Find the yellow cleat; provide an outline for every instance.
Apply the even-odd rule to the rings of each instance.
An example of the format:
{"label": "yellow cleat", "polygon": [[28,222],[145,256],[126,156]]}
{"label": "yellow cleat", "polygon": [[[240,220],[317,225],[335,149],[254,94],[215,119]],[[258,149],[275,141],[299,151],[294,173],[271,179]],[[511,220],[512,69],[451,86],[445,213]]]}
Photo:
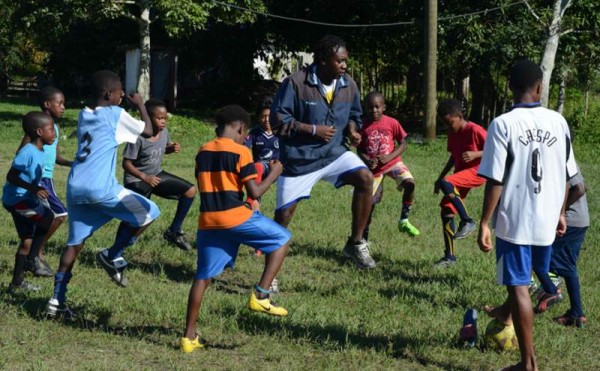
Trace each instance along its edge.
{"label": "yellow cleat", "polygon": [[204,341],[200,340],[199,336],[196,336],[196,338],[192,340],[188,339],[190,338],[184,337],[180,338],[180,348],[182,352],[186,353],[190,353],[197,349],[202,349],[205,345]]}
{"label": "yellow cleat", "polygon": [[279,316],[283,317],[288,315],[288,311],[284,308],[279,306],[268,297],[263,299],[258,299],[255,293],[252,293],[248,301],[247,307],[252,311],[261,312],[271,315],[275,316]]}

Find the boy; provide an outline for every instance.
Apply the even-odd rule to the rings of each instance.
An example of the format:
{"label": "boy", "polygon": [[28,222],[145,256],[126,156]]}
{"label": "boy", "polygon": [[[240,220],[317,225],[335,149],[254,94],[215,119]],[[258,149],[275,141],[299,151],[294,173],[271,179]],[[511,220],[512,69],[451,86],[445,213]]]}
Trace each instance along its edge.
{"label": "boy", "polygon": [[[55,164],[70,167],[72,163],[61,156],[58,144],[60,136],[59,128],[56,122],[63,116],[65,108],[64,104],[65,100],[64,94],[59,89],[49,86],[40,90],[40,107],[43,112],[51,117],[54,122],[54,127],[56,134],[56,138],[52,144],[44,145],[44,161],[42,178],[39,185],[45,188],[48,192],[48,196],[46,200],[51,210],[54,214],[54,219],[41,245],[37,255],[29,254],[26,269],[30,271],[37,276],[50,277],[54,276],[54,273],[46,261],[43,248],[47,242],[64,221],[68,213],[66,208],[56,193],[53,178]],[[32,140],[26,133],[21,142],[20,148]]]}
{"label": "boy", "polygon": [[227,267],[233,267],[240,244],[245,244],[266,253],[265,266],[261,278],[250,297],[247,305],[250,310],[277,316],[286,316],[289,312],[270,300],[270,293],[267,289],[278,272],[287,252],[291,235],[287,230],[258,212],[251,209],[243,200],[243,188],[254,200],[262,195],[283,171],[280,161],[270,161],[271,172],[260,184],[255,183],[256,172],[249,149],[242,145],[245,137],[245,128],[250,119],[248,115],[240,106],[230,105],[222,108],[217,114],[216,139],[203,145],[196,158],[196,171],[201,200],[198,231],[197,235],[198,263],[195,279],[189,294],[185,332],[180,341],[181,351],[188,353],[204,346],[196,333],[196,322],[205,291],[213,278],[220,274]]}
{"label": "boy", "polygon": [[[475,230],[475,223],[468,213],[464,201],[470,189],[478,187],[485,183],[485,179],[477,175],[478,169],[486,138],[486,130],[473,122],[468,122],[463,116],[461,103],[455,99],[447,99],[439,103],[437,113],[438,117],[448,128],[447,149],[451,154],[445,166],[434,184],[434,194],[438,194],[441,189],[444,195],[440,203],[445,249],[444,257],[433,265],[437,268],[444,268],[452,266],[456,263],[454,240],[465,238]],[[455,233],[454,215],[458,212],[460,219],[459,228]],[[445,175],[454,167],[454,173],[449,176]]]}
{"label": "boy", "polygon": [[170,227],[163,234],[164,239],[188,252],[192,248],[181,229],[184,220],[193,202],[197,190],[192,184],[181,178],[162,170],[161,166],[164,154],[177,153],[181,150],[179,143],[170,141],[169,133],[166,127],[167,121],[167,108],[163,101],[156,99],[151,99],[144,103],[153,125],[153,135],[149,138],[138,137],[136,143],[128,143],[123,153],[122,167],[125,171],[124,178],[124,187],[140,194],[149,199],[153,193],[164,198],[178,200],[177,208]]}
{"label": "boy", "polygon": [[69,235],[66,248],[61,257],[59,268],[55,276],[54,292],[46,307],[47,314],[52,317],[62,313],[67,319],[73,315],[66,305],[66,296],[67,286],[72,276],[72,270],[76,259],[88,238],[97,230],[114,218],[121,220],[113,246],[98,253],[96,259],[113,281],[122,286],[127,287],[127,280],[124,275],[127,264],[122,255],[126,247],[134,243],[138,235],[144,231],[159,214],[157,206],[146,198],[119,185],[115,177],[117,149],[118,145],[124,142],[134,143],[139,135],[147,137],[152,136],[152,124],[141,98],[138,94],[128,96],[129,101],[138,108],[143,121],[135,119],[119,106],[124,95],[121,81],[114,72],[102,70],[95,73],[92,79],[92,86],[95,99],[95,110],[87,107],[79,113],[77,133],[78,146],[74,162],[68,177],[67,186],[67,198],[69,214]]}
{"label": "boy", "polygon": [[[366,119],[360,131],[361,135],[361,141],[358,147],[358,155],[373,172],[374,180],[373,190],[375,194],[383,191],[383,178],[386,174],[396,182],[398,191],[404,190],[400,217],[398,221],[398,228],[400,232],[404,232],[414,237],[420,234],[419,230],[409,222],[408,217],[413,204],[415,184],[414,179],[408,168],[403,162],[401,156],[407,148],[406,133],[398,121],[384,114],[386,109],[385,100],[382,94],[378,92],[370,92],[365,99],[366,107]],[[363,236],[367,241],[372,215],[375,207],[373,206]],[[380,201],[381,197],[375,197],[374,204]],[[399,144],[396,148],[394,141]]]}
{"label": "boy", "polygon": [[[571,326],[582,327],[587,323],[587,319],[584,315],[581,300],[580,288],[577,267],[577,261],[590,222],[586,194],[588,188],[578,168],[578,173],[569,180],[565,217],[567,227],[565,235],[557,237],[552,246],[552,254],[550,264],[550,273],[563,277],[567,287],[571,307],[565,314],[554,319],[558,323],[565,326]],[[542,292],[535,308],[536,313],[541,313],[545,311],[552,305],[563,298],[552,282],[551,276],[546,272],[536,272],[542,284]]]}
{"label": "boy", "polygon": [[15,256],[15,263],[12,280],[8,288],[9,292],[19,289],[30,291],[39,291],[39,287],[24,281],[24,275],[29,253],[36,257],[39,251],[54,217],[52,212],[44,206],[48,198],[48,191],[43,187],[39,185],[43,173],[44,157],[43,146],[52,144],[55,140],[56,136],[51,117],[41,112],[30,112],[23,117],[22,124],[24,132],[31,139],[17,153],[8,172],[3,190],[2,201],[4,208],[11,213],[20,241],[18,250]]}
{"label": "boy", "polygon": [[551,257],[551,246],[557,234],[563,235],[566,229],[564,214],[567,179],[577,173],[576,163],[571,150],[568,126],[564,118],[556,112],[542,107],[539,101],[542,87],[542,69],[530,60],[522,60],[513,65],[509,78],[509,86],[513,94],[514,105],[510,111],[494,119],[490,125],[479,174],[488,180],[485,189],[478,241],[481,250],[488,253],[492,248],[491,230],[488,225],[493,213],[496,239],[497,283],[507,287],[508,299],[502,306],[487,311],[501,322],[507,325],[514,321],[522,361],[509,369],[537,370],[533,337],[533,310],[528,289],[533,265],[535,271],[548,271]]}

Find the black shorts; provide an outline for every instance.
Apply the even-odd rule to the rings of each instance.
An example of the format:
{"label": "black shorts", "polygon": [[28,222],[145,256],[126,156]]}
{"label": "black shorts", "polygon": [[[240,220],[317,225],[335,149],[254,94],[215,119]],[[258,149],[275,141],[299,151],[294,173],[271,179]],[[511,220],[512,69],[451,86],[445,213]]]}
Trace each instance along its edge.
{"label": "black shorts", "polygon": [[163,171],[156,175],[161,179],[159,184],[154,188],[142,181],[125,184],[125,188],[131,190],[148,198],[153,194],[163,198],[179,200],[193,185],[189,182],[170,173]]}

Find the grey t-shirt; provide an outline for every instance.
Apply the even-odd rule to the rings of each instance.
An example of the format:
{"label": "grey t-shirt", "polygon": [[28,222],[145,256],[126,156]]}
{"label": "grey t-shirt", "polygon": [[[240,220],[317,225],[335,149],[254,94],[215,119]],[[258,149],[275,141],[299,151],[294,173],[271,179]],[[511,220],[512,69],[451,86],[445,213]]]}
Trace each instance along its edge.
{"label": "grey t-shirt", "polygon": [[[587,200],[585,193],[583,196],[576,201],[566,210],[565,214],[567,226],[572,227],[589,227],[590,223]],[[581,173],[580,168],[579,171],[574,177],[569,180],[570,188],[580,183],[584,183],[584,179]]]}
{"label": "grey t-shirt", "polygon": [[[140,171],[149,175],[156,175],[162,171],[161,166],[166,147],[170,140],[168,131],[165,127],[159,134],[158,139],[154,142],[140,136],[135,143],[128,143],[125,148],[123,153],[123,157],[132,161],[133,165]],[[124,183],[127,184],[142,181],[140,179],[126,172],[125,171]]]}

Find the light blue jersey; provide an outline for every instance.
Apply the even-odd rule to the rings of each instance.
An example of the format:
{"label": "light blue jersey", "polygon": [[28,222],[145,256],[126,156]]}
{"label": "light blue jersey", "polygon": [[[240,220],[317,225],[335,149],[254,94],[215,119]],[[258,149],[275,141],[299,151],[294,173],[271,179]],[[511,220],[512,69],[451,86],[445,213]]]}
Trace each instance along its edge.
{"label": "light blue jersey", "polygon": [[[29,142],[18,151],[12,163],[11,167],[19,171],[19,178],[28,183],[38,185],[42,177],[44,160],[44,152]],[[26,199],[33,199],[37,200],[37,196],[24,188],[15,185],[6,181],[3,190],[2,202],[7,205],[13,205]]]}
{"label": "light blue jersey", "polygon": [[98,203],[111,198],[118,194],[121,187],[117,182],[115,175],[117,163],[117,149],[118,145],[125,142],[134,143],[145,127],[145,123],[132,117],[124,110],[116,105],[106,107],[98,107],[93,110],[87,107],[79,113],[77,134],[78,138],[78,146],[74,161],[69,174],[67,186],[67,199],[69,203],[80,204]]}
{"label": "light blue jersey", "polygon": [[58,125],[54,124],[54,128],[56,133],[56,138],[52,144],[43,146],[44,155],[43,174],[43,178],[48,178],[52,179],[56,161],[58,141],[60,137]]}

